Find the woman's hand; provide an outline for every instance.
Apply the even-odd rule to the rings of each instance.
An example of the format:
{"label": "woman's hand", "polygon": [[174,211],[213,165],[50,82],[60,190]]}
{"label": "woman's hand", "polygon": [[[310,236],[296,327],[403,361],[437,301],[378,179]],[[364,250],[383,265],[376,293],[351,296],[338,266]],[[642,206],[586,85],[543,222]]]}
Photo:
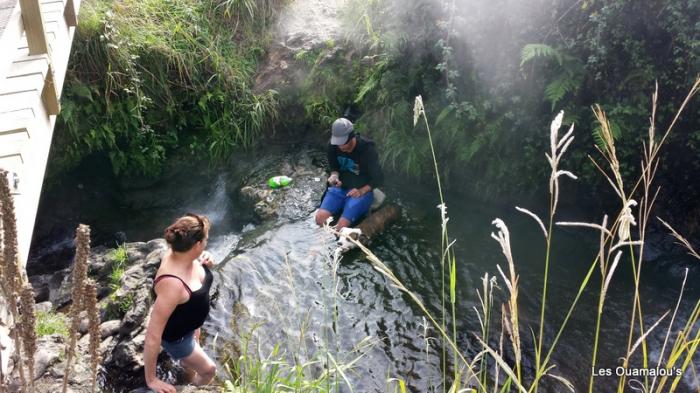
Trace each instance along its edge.
{"label": "woman's hand", "polygon": [[203,251],[201,255],[198,258],[200,262],[203,266],[212,267],[215,265],[214,257],[211,253],[207,251]]}
{"label": "woman's hand", "polygon": [[148,387],[155,393],[177,393],[175,387],[157,378],[147,383]]}

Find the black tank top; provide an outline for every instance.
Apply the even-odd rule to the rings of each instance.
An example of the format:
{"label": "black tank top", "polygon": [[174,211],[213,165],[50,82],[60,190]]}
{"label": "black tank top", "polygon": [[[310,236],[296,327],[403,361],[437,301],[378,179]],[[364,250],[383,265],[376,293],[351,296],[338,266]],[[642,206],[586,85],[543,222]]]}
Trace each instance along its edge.
{"label": "black tank top", "polygon": [[183,337],[187,334],[202,326],[209,313],[210,307],[210,296],[209,292],[213,281],[213,275],[207,267],[203,265],[205,272],[205,278],[201,288],[192,292],[188,285],[180,278],[174,275],[164,274],[154,278],[153,287],[162,279],[168,277],[172,277],[181,281],[190,295],[189,299],[184,303],[177,305],[167,322],[161,338],[167,341],[174,341]]}

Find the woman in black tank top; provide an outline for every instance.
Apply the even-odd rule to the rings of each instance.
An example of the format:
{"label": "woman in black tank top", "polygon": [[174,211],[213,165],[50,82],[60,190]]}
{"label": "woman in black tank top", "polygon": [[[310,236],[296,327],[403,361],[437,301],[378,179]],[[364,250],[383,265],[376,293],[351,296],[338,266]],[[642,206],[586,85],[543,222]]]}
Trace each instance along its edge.
{"label": "woman in black tank top", "polygon": [[198,386],[209,384],[216,373],[216,365],[203,351],[197,342],[199,337],[199,330],[209,313],[210,302],[209,292],[214,277],[209,269],[213,264],[212,255],[205,251],[210,226],[207,217],[188,213],[166,229],[164,236],[170,248],[164,256],[153,282],[153,292],[155,299],[151,312],[144,345],[144,363],[145,379],[148,387],[156,393],[177,393],[173,386],[157,378],[155,372],[157,359],[161,346],[185,368],[195,373],[192,382]]}

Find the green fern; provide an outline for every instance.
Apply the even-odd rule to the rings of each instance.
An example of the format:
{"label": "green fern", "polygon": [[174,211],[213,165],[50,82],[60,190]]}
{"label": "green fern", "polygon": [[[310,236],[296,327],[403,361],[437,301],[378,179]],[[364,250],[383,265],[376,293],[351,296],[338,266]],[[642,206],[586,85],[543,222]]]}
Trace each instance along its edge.
{"label": "green fern", "polygon": [[[598,147],[604,150],[606,145],[602,135],[602,127],[598,122],[596,126],[592,131],[592,134],[595,142]],[[608,121],[613,140],[617,141],[621,137],[622,133],[621,128],[618,123],[608,118]]]}
{"label": "green fern", "polygon": [[459,157],[461,161],[465,164],[470,162],[475,155],[485,147],[488,143],[488,137],[482,133],[479,133],[473,140],[466,144],[460,149],[460,153]]}
{"label": "green fern", "polygon": [[548,45],[544,44],[528,44],[523,47],[521,54],[521,61],[520,66],[521,68],[527,63],[538,57],[542,57],[548,59],[555,59],[560,66],[563,64],[563,56],[560,51]]}
{"label": "green fern", "polygon": [[362,84],[359,91],[355,96],[354,103],[358,104],[362,102],[366,97],[369,94],[379,87],[383,76],[388,67],[389,63],[388,59],[384,58],[376,63],[372,70],[372,72],[366,80]]}
{"label": "green fern", "polygon": [[568,93],[574,90],[579,84],[575,77],[574,77],[565,73],[560,75],[548,84],[545,89],[545,97],[551,104],[553,110],[561,99]]}

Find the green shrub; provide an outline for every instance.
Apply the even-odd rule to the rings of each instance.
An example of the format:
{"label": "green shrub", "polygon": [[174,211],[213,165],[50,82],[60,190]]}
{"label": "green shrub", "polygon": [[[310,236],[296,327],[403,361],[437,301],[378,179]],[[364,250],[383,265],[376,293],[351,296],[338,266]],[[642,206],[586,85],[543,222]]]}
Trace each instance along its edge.
{"label": "green shrub", "polygon": [[125,242],[123,244],[112,250],[110,252],[108,256],[112,261],[110,274],[109,279],[110,286],[112,290],[116,290],[121,286],[120,282],[126,267],[128,263],[128,254]]}
{"label": "green shrub", "polygon": [[271,125],[276,116],[275,92],[253,92],[252,76],[269,40],[269,29],[281,2],[274,0],[264,2],[234,1],[156,0],[115,2],[104,0],[87,0],[83,5],[63,95],[63,111],[58,120],[53,172],[60,172],[79,164],[87,155],[96,154],[108,157],[116,175],[157,175],[168,158],[177,151],[223,159],[235,150],[251,147]]}
{"label": "green shrub", "polygon": [[36,313],[36,333],[38,337],[54,334],[58,334],[64,337],[68,338],[68,320],[66,316],[57,312],[48,312],[40,311]]}

